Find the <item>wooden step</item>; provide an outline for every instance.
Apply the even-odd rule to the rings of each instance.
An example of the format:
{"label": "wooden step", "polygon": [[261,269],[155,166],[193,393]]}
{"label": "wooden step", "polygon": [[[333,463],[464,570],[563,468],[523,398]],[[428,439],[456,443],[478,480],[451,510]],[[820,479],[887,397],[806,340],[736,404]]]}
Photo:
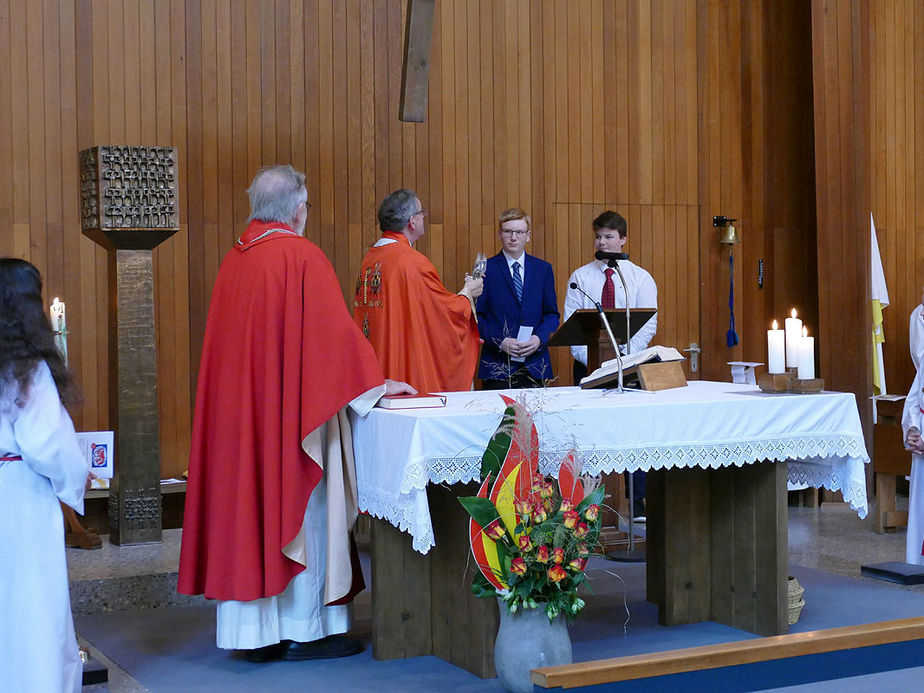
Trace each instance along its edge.
{"label": "wooden step", "polygon": [[919,617],[799,633],[767,637],[735,642],[666,651],[536,669],[531,672],[532,683],[544,688],[573,688],[748,664],[881,645],[924,639],[924,617]]}

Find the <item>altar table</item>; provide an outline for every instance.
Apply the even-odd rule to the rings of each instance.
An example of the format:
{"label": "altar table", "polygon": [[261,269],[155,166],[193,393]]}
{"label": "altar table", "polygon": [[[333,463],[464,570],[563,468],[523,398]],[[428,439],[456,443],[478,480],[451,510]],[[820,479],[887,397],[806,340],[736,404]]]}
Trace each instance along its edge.
{"label": "altar table", "polygon": [[[868,460],[854,394],[829,392],[799,395],[762,393],[754,386],[693,380],[687,387],[655,392],[584,390],[572,387],[506,391],[532,413],[539,437],[541,471],[553,472],[567,451],[574,448],[586,474],[648,470],[648,599],[658,604],[661,623],[669,625],[710,619],[764,635],[786,632],[787,549],[786,484],[787,480],[840,491],[861,518],[867,515],[864,465]],[[373,655],[382,659],[433,652],[481,676],[494,675],[490,661],[497,616],[494,602],[475,599],[469,590],[467,518],[454,497],[475,494],[483,450],[498,425],[505,405],[496,391],[448,393],[446,408],[374,411],[352,421],[360,508],[385,522],[376,523],[373,550]]]}

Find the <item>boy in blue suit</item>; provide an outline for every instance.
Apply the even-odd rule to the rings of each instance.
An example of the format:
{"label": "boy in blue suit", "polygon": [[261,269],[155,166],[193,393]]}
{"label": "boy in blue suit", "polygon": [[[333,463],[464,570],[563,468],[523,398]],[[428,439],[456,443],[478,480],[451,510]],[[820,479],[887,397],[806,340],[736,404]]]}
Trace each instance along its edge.
{"label": "boy in blue suit", "polygon": [[525,246],[530,239],[531,219],[521,208],[510,208],[501,213],[498,222],[498,236],[503,251],[488,259],[484,282],[484,290],[477,303],[478,324],[480,335],[484,342],[478,373],[485,389],[504,389],[542,386],[553,377],[547,342],[560,323],[552,268],[549,263],[525,253]]}

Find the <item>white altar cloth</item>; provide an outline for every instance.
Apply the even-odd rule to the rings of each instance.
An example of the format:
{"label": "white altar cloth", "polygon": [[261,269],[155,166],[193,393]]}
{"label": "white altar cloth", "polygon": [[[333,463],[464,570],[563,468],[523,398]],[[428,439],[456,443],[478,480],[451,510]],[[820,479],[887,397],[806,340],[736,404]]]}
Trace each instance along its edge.
{"label": "white altar cloth", "polygon": [[[569,387],[500,391],[523,403],[532,414],[540,439],[540,468],[547,473],[556,470],[563,455],[574,447],[586,473],[694,467],[713,468],[771,460],[788,461],[788,480],[839,491],[861,518],[868,514],[864,466],[869,460],[853,393],[765,394],[754,386],[721,382],[691,381],[687,387],[655,392],[618,393]],[[497,391],[448,392],[446,408],[398,410],[373,409],[365,418],[351,416],[360,508],[412,535],[414,549],[425,554],[435,544],[426,491],[427,484],[468,482],[479,479],[481,457],[505,407]]]}

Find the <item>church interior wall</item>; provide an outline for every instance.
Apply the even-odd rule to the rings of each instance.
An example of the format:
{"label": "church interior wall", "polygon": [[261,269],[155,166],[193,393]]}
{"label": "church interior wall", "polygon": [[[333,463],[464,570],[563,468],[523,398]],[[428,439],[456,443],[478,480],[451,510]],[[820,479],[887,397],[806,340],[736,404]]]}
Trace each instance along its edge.
{"label": "church interior wall", "polygon": [[[924,98],[924,14],[913,4],[872,0],[838,29],[836,3],[714,0],[442,0],[436,3],[426,122],[398,121],[405,5],[401,0],[294,1],[144,0],[28,3],[0,0],[0,54],[10,67],[0,77],[0,254],[25,257],[40,267],[48,296],[67,300],[70,359],[85,398],[74,419],[82,430],[108,427],[106,252],[79,234],[77,151],[100,144],[172,145],[179,148],[181,231],[154,251],[163,477],[180,475],[186,467],[198,359],[211,288],[221,259],[242,229],[248,213],[245,190],[258,165],[287,161],[306,173],[311,204],[307,235],[329,255],[348,299],[364,249],[376,239],[377,201],[395,187],[414,187],[428,212],[428,233],[419,243],[450,287],[458,285],[478,251],[496,251],[495,220],[500,209],[520,205],[533,216],[534,232],[529,251],[553,263],[560,303],[570,271],[590,259],[592,217],[612,206],[629,219],[628,253],[659,282],[659,343],[685,348],[694,340],[704,347],[698,376],[725,379],[727,359],[764,359],[764,330],[796,301],[821,332],[822,362],[844,389],[858,389],[869,368],[858,351],[841,366],[834,357],[843,340],[867,328],[842,328],[858,311],[863,274],[862,241],[845,245],[844,219],[822,214],[838,208],[847,159],[832,168],[830,153],[859,148],[863,175],[848,184],[861,193],[849,210],[855,220],[866,189],[875,216],[892,303],[886,314],[886,367],[891,391],[901,391],[912,379],[907,350],[907,315],[920,298],[924,267],[914,239],[923,222],[924,146],[914,147]],[[857,38],[858,60],[869,60],[855,87],[859,103],[868,95],[867,132],[853,127],[844,137],[818,99],[837,89],[836,75],[855,72],[844,46],[820,50],[817,37]],[[742,241],[734,250],[738,347],[725,347],[728,324],[728,254],[711,222],[716,213],[738,218]],[[562,384],[570,384],[569,358],[557,349],[552,362]],[[765,287],[757,286],[757,266],[764,259]]]}

